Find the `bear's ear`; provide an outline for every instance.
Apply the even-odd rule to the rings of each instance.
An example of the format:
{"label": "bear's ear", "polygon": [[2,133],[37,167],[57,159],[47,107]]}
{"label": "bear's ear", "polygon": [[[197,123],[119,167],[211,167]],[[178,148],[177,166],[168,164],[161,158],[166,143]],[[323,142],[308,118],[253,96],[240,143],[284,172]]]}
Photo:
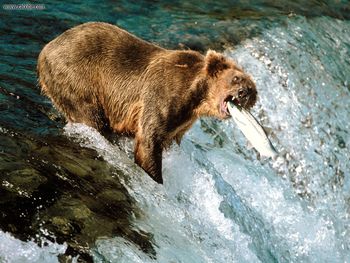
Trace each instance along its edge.
{"label": "bear's ear", "polygon": [[219,72],[229,68],[229,63],[228,65],[227,61],[223,55],[212,50],[208,50],[208,51],[205,57],[205,68],[207,75],[209,75],[211,77],[216,77]]}

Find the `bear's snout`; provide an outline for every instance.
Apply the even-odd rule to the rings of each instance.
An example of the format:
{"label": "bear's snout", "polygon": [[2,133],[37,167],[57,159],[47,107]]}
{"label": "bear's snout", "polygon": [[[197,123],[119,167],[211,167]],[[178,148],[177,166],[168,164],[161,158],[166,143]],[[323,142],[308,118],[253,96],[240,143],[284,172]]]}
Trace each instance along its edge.
{"label": "bear's snout", "polygon": [[236,103],[242,106],[247,109],[250,109],[256,103],[257,97],[257,92],[256,87],[254,83],[250,78],[251,77],[247,76],[243,75],[244,76],[238,77],[240,78],[234,77],[233,83],[235,88],[235,93],[233,97]]}
{"label": "bear's snout", "polygon": [[238,102],[241,105],[245,108],[249,109],[250,108],[255,104],[257,96],[256,88],[252,86],[245,86],[247,87],[242,87],[238,90],[237,95],[235,98]]}

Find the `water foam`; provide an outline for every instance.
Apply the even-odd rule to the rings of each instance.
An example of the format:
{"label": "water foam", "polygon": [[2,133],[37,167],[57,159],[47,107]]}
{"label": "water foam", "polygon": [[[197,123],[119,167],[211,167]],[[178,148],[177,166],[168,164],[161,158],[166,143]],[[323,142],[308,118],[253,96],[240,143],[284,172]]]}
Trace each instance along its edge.
{"label": "water foam", "polygon": [[59,262],[57,256],[64,253],[67,247],[65,244],[61,245],[51,242],[47,240],[43,240],[41,248],[36,243],[32,241],[24,242],[17,239],[12,236],[8,233],[0,232],[0,262],[7,263],[24,263],[22,262],[31,263],[42,263],[40,262],[54,263]]}

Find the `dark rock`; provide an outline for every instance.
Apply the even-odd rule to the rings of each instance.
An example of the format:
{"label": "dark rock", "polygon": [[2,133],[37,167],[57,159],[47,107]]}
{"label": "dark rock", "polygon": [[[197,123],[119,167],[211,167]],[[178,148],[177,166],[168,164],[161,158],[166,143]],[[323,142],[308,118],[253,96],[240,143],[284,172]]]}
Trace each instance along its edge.
{"label": "dark rock", "polygon": [[138,217],[142,215],[135,202],[121,182],[120,179],[126,176],[122,171],[116,169],[100,158],[94,150],[84,148],[62,136],[50,137],[30,138],[19,133],[0,133],[0,228],[11,233],[22,240],[35,239],[40,243],[42,237],[61,243],[65,242],[69,245],[65,256],[59,257],[62,262],[69,260],[69,255],[74,256],[79,255],[81,262],[91,262],[90,250],[98,238],[112,237],[120,235],[137,245],[152,256],[156,256],[151,241],[151,237],[148,233],[140,232],[134,229],[130,220],[134,216]]}

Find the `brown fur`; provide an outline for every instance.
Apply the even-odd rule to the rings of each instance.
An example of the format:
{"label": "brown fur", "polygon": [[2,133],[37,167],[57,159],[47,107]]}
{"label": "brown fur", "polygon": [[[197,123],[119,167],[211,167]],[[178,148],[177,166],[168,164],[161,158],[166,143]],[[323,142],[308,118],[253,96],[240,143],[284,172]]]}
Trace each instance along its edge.
{"label": "brown fur", "polygon": [[37,69],[42,92],[49,97],[57,108],[64,113],[68,121],[84,123],[99,130],[111,128],[114,132],[135,136],[135,160],[155,181],[162,183],[161,166],[163,149],[169,146],[174,140],[179,143],[184,134],[200,116],[212,116],[222,119],[229,117],[219,107],[228,96],[237,96],[239,90],[245,89],[245,107],[250,108],[256,101],[256,90],[253,82],[234,62],[213,51],[208,51],[205,56],[193,51],[167,50],[142,40],[115,26],[104,23],[93,22],[80,25],[65,32],[45,46],[39,56]]}

